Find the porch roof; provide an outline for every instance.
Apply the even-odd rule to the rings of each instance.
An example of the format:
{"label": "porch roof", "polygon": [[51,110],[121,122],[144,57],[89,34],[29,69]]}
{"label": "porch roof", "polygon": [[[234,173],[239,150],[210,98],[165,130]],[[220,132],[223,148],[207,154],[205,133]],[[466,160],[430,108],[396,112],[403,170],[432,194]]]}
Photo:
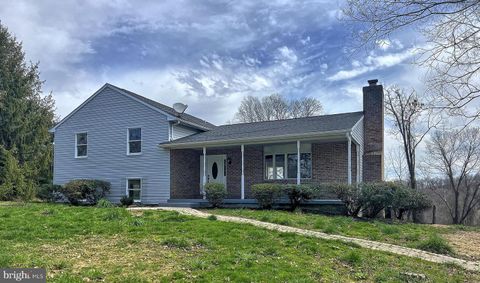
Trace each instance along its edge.
{"label": "porch roof", "polygon": [[161,144],[162,147],[169,148],[181,148],[197,146],[203,146],[225,144],[235,144],[257,142],[273,140],[275,141],[288,139],[299,138],[305,139],[310,137],[343,135],[351,130],[363,117],[363,112],[351,112],[346,113],[299,118],[271,121],[235,124],[218,126],[208,131],[196,134],[165,143]]}

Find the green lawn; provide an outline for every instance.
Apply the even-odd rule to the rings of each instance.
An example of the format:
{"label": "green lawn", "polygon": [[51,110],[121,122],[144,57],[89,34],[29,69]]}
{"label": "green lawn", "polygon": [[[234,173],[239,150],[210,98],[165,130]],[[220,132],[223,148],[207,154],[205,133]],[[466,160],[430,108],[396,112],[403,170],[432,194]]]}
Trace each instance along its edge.
{"label": "green lawn", "polygon": [[[479,227],[469,227],[457,225],[443,226],[436,226],[410,223],[390,222],[375,220],[371,221],[361,220],[343,216],[327,216],[319,214],[307,213],[301,213],[273,210],[232,209],[210,209],[204,211],[214,214],[244,217],[258,220],[290,226],[320,231],[325,233],[343,235],[400,245],[410,247],[424,249],[424,245],[427,240],[433,238],[440,238],[444,235],[466,230],[476,231],[480,231]],[[456,256],[462,257],[461,254]]]}
{"label": "green lawn", "polygon": [[[480,281],[480,274],[465,271],[453,265],[434,264],[415,259],[368,250],[334,241],[328,241],[261,229],[248,225],[182,216],[174,212],[148,211],[131,213],[121,208],[70,207],[65,205],[0,203],[0,267],[46,267],[51,282],[103,281],[108,282],[164,282],[177,281],[224,282],[228,281],[241,282],[344,282],[348,281],[381,282],[471,282]],[[426,280],[421,280],[405,273],[425,274]]]}

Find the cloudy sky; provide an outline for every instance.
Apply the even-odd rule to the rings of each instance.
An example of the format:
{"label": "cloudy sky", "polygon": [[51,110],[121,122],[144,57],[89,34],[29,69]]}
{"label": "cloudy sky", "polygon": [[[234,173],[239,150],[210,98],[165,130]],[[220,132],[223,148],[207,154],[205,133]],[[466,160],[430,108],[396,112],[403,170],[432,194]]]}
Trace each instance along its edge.
{"label": "cloudy sky", "polygon": [[64,117],[106,82],[117,85],[169,105],[179,101],[189,105],[189,112],[219,125],[231,119],[242,98],[247,95],[263,96],[276,92],[292,98],[306,96],[316,97],[322,102],[327,113],[361,110],[361,87],[365,85],[367,79],[378,78],[383,84],[420,85],[420,76],[417,69],[409,63],[416,40],[409,34],[387,40],[376,49],[368,52],[361,50],[353,52],[351,26],[338,20],[343,1],[181,1],[111,1],[23,1],[2,1],[0,8],[0,20],[23,44],[28,60],[40,62],[41,78],[45,80],[44,91],[53,93],[56,103],[58,116]]}
{"label": "cloudy sky", "polygon": [[[92,0],[88,1],[12,1],[0,0],[0,20],[22,42],[28,59],[40,63],[41,77],[45,81],[44,93],[52,92],[56,102],[58,117],[64,117],[106,82],[128,89],[168,105],[178,102],[189,104],[188,112],[217,124],[231,120],[242,98],[247,95],[263,96],[278,92],[290,98],[308,96],[315,97],[323,103],[326,113],[331,113],[361,110],[361,89],[369,79],[377,78],[385,85],[397,84],[422,90],[422,71],[410,63],[415,46],[421,45],[421,39],[415,31],[406,31],[378,44],[376,49],[366,51],[354,48],[355,27],[339,20],[343,1],[320,0],[298,1],[185,1],[181,0],[161,1]],[[387,142],[390,146],[392,138],[387,135]]]}

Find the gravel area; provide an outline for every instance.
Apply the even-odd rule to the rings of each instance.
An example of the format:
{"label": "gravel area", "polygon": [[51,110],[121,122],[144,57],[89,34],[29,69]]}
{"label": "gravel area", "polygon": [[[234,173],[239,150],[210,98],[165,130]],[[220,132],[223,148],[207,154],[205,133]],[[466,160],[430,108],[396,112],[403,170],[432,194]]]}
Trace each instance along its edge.
{"label": "gravel area", "polygon": [[457,232],[450,234],[443,235],[452,246],[456,253],[463,255],[467,257],[471,260],[480,261],[480,232],[470,231],[460,231],[462,232]]}

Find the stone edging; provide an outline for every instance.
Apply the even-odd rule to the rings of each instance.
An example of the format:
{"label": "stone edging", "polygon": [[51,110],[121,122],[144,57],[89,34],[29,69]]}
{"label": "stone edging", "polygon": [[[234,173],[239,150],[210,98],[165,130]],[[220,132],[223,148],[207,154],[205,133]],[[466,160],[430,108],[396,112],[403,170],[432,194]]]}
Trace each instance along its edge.
{"label": "stone edging", "polygon": [[[480,272],[480,262],[469,261],[449,256],[437,254],[421,250],[390,244],[350,237],[328,234],[321,232],[298,228],[255,220],[251,219],[231,216],[215,215],[218,221],[239,223],[246,224],[250,224],[254,226],[282,232],[295,233],[301,235],[323,239],[332,240],[336,240],[350,243],[354,243],[364,248],[386,252],[401,255],[418,258],[426,261],[438,263],[453,263],[458,265],[467,270]],[[135,207],[128,210],[161,210],[176,211],[182,214],[187,215],[204,218],[208,217],[213,214],[205,213],[195,209],[189,208],[165,207]]]}

